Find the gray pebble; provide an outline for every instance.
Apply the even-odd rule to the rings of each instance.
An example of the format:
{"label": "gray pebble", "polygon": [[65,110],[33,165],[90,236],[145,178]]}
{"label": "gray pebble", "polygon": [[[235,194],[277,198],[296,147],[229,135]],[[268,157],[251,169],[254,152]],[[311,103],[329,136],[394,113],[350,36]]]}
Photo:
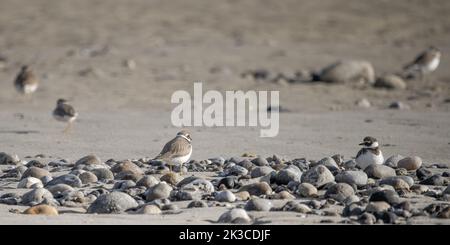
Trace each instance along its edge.
{"label": "gray pebble", "polygon": [[325,196],[327,198],[332,198],[337,201],[342,202],[349,197],[355,194],[354,190],[349,184],[345,183],[339,183],[332,186],[326,191]]}
{"label": "gray pebble", "polygon": [[318,165],[309,170],[302,174],[301,178],[301,182],[304,183],[309,183],[313,185],[318,188],[319,188],[335,180],[333,174],[325,166],[319,165]]}
{"label": "gray pebble", "polygon": [[245,206],[245,210],[250,211],[270,211],[270,210],[272,207],[272,203],[268,200],[266,199],[256,198],[248,201]]}
{"label": "gray pebble", "polygon": [[127,210],[133,208],[137,208],[138,204],[132,197],[125,193],[119,192],[111,192],[111,193],[100,195],[89,207],[87,211],[89,213],[121,213]]}

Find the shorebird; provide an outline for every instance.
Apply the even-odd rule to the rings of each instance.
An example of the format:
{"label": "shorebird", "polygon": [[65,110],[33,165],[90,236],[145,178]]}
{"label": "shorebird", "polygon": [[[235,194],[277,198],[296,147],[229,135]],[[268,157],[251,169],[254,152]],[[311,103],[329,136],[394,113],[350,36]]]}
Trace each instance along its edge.
{"label": "shorebird", "polygon": [[420,76],[421,81],[424,81],[424,76],[434,71],[438,68],[440,61],[441,55],[441,51],[437,48],[433,46],[431,46],[426,50],[421,53],[416,57],[414,61],[411,62],[404,66],[403,70],[408,74],[418,72]]}
{"label": "shorebird", "polygon": [[163,148],[159,155],[154,158],[154,160],[161,160],[165,161],[169,166],[171,172],[172,170],[172,166],[179,164],[181,169],[182,164],[189,160],[192,153],[192,139],[188,130],[183,130],[178,132],[175,138],[166,143]]}
{"label": "shorebird", "polygon": [[71,105],[67,104],[67,100],[63,99],[58,99],[57,102],[56,107],[53,111],[53,115],[56,120],[69,123],[67,125],[63,132],[66,133],[71,129],[73,121],[77,118],[78,114],[75,110]]}
{"label": "shorebird", "polygon": [[379,145],[378,140],[370,136],[368,136],[363,139],[363,143],[358,144],[363,146],[363,148],[357,153],[356,160],[357,165],[363,170],[370,165],[375,164],[383,164],[384,160],[384,159],[383,155],[379,148]]}
{"label": "shorebird", "polygon": [[27,95],[32,93],[35,92],[38,87],[39,83],[39,82],[38,78],[34,75],[33,71],[26,65],[25,65],[23,66],[22,66],[20,71],[16,77],[14,84],[16,89],[19,93]]}

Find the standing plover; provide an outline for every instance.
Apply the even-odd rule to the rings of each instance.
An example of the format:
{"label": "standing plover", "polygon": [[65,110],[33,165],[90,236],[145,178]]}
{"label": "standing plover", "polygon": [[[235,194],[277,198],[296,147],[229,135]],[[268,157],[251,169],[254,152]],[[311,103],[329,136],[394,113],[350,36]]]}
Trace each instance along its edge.
{"label": "standing plover", "polygon": [[35,92],[38,87],[39,81],[37,77],[35,76],[33,72],[28,66],[25,65],[21,67],[21,70],[16,77],[14,84],[16,89],[19,93],[27,95],[32,93]]}
{"label": "standing plover", "polygon": [[426,50],[418,55],[415,59],[415,60],[408,64],[404,66],[403,70],[409,74],[416,72],[420,73],[420,78],[423,82],[425,75],[432,72],[436,70],[440,63],[441,51],[435,47],[431,46]]}
{"label": "standing plover", "polygon": [[384,160],[384,159],[383,155],[379,148],[379,145],[378,140],[372,137],[368,136],[363,139],[363,143],[358,144],[363,146],[363,148],[357,153],[356,160],[357,165],[363,170],[370,165],[375,164],[383,164]]}
{"label": "standing plover", "polygon": [[73,121],[77,118],[78,114],[75,110],[71,105],[67,104],[67,101],[64,99],[59,99],[58,98],[56,107],[53,111],[53,115],[56,120],[64,122],[68,122],[68,124],[66,127],[63,132],[65,133],[67,132],[71,129]]}
{"label": "standing plover", "polygon": [[158,156],[153,159],[156,160],[161,160],[165,161],[169,166],[172,172],[172,166],[179,164],[181,169],[183,163],[187,162],[189,160],[192,153],[192,139],[188,130],[183,130],[178,132],[175,138],[165,144],[162,150]]}

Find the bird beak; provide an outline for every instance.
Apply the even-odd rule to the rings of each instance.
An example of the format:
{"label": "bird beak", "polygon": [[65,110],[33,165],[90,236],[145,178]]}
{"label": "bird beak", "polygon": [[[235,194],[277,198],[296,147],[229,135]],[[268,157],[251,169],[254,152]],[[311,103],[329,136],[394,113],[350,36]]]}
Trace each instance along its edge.
{"label": "bird beak", "polygon": [[367,143],[363,142],[358,145],[365,145]]}

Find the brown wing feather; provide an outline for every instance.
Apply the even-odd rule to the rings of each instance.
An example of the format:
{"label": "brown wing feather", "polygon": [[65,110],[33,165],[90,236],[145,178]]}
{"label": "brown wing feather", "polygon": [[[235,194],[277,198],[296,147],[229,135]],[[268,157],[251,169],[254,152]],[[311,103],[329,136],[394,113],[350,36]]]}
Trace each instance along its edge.
{"label": "brown wing feather", "polygon": [[165,145],[160,153],[155,159],[161,159],[166,160],[172,158],[183,156],[189,154],[191,148],[191,144],[186,144],[187,142],[186,140],[180,137],[176,137],[167,143]]}

